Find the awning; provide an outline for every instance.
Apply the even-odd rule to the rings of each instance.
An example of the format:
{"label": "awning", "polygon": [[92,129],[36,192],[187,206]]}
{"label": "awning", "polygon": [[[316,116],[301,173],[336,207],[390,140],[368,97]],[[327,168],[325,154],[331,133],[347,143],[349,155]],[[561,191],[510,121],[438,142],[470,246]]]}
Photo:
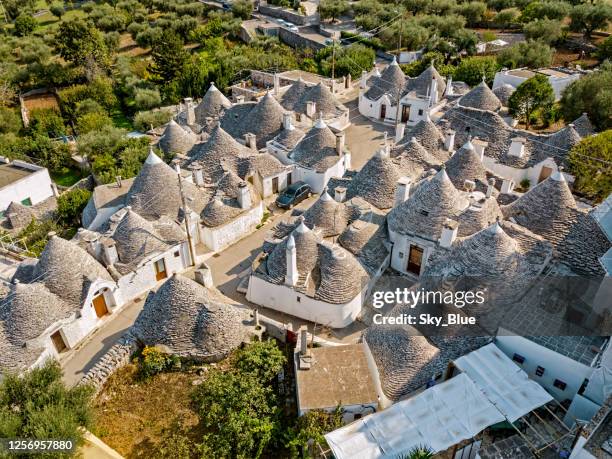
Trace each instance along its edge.
{"label": "awning", "polygon": [[368,416],[342,428],[330,433],[325,436],[337,459],[347,459],[394,458],[406,453],[415,447],[426,445],[435,452],[443,451],[462,441],[473,437],[490,425],[503,421],[504,417],[489,401],[467,375],[462,374],[426,390],[414,397],[397,403],[385,410]]}
{"label": "awning", "polygon": [[513,422],[535,409],[553,400],[552,396],[537,383],[529,379],[527,374],[499,349],[495,344],[491,343],[459,358],[454,361],[455,366],[469,377],[482,391],[490,402],[494,404],[509,422]]}

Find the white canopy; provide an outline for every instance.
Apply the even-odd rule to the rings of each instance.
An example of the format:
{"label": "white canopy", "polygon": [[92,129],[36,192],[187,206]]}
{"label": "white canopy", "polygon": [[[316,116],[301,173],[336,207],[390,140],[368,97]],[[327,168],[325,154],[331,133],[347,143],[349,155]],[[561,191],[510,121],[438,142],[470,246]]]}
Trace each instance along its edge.
{"label": "white canopy", "polygon": [[395,458],[415,447],[425,445],[437,452],[443,451],[463,440],[471,438],[489,426],[504,420],[503,416],[489,401],[467,375],[462,374],[426,390],[414,397],[397,403],[385,410],[371,415],[326,435],[327,441],[338,459],[350,459]]}
{"label": "white canopy", "polygon": [[547,403],[554,398],[537,383],[529,379],[527,374],[499,349],[496,345],[492,343],[463,356],[454,361],[455,366],[468,376],[482,391],[485,395],[505,417],[508,421],[513,422],[533,410]]}

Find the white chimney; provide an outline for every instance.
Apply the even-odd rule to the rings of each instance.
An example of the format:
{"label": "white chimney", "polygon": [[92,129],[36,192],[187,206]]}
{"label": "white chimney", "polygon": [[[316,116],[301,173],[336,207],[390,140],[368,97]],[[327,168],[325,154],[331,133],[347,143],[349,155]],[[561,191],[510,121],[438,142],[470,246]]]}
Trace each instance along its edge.
{"label": "white chimney", "polygon": [[195,116],[195,111],[192,98],[185,98],[184,101],[186,113],[186,124],[191,126],[196,124]]}
{"label": "white chimney", "polygon": [[521,158],[525,152],[525,145],[526,139],[522,137],[516,137],[511,139],[511,145],[509,151],[509,155],[514,156]]}
{"label": "white chimney", "polygon": [[248,133],[244,135],[245,139],[245,142],[246,146],[254,150],[257,150],[256,139],[256,135],[251,133]]}
{"label": "white chimney", "polygon": [[360,89],[366,89],[367,85],[367,71],[363,70],[361,74],[360,87]]}
{"label": "white chimney", "polygon": [[451,152],[454,150],[455,134],[456,134],[454,130],[450,129],[450,130],[446,131],[445,135],[444,146],[446,150],[446,151]]}
{"label": "white chimney", "polygon": [[411,185],[411,181],[409,177],[404,176],[400,178],[397,182],[396,190],[395,195],[395,206],[398,206],[409,198],[410,191]]}
{"label": "white chimney", "polygon": [[490,198],[493,194],[494,189],[496,182],[495,178],[490,178],[488,181],[488,185],[486,193],[486,198]]}
{"label": "white chimney", "polygon": [[341,156],[344,154],[345,146],[345,135],[347,135],[343,132],[340,132],[336,134],[336,151],[339,156]]}
{"label": "white chimney", "polygon": [[209,266],[203,263],[202,266],[194,271],[194,280],[207,288],[211,288],[214,286],[213,281],[212,272]]}
{"label": "white chimney", "polygon": [[249,209],[251,206],[251,197],[249,188],[246,182],[242,182],[239,186],[238,193],[238,201],[240,205],[241,209]]}
{"label": "white chimney", "polygon": [[278,96],[280,91],[280,77],[279,75],[275,73],[274,76],[273,82],[274,86],[274,94]]}
{"label": "white chimney", "polygon": [[430,96],[430,106],[432,106],[436,104],[438,100],[438,96],[437,81],[435,78],[432,78]]}
{"label": "white chimney", "polygon": [[395,138],[395,142],[398,143],[399,143],[404,136],[405,128],[405,124],[403,123],[399,123],[396,125]]}
{"label": "white chimney", "polygon": [[446,248],[450,248],[452,245],[457,235],[458,222],[448,219],[444,223],[442,230],[441,236],[439,240],[440,246]]}
{"label": "white chimney", "polygon": [[116,247],[115,242],[111,240],[105,240],[102,246],[102,254],[104,262],[108,266],[112,265],[118,261],[118,253]]}
{"label": "white chimney", "polygon": [[290,112],[286,112],[284,113],[283,114],[283,128],[286,130],[290,130],[293,128],[292,121],[292,113]]}
{"label": "white chimney", "polygon": [[347,187],[336,187],[334,191],[334,197],[335,201],[340,202],[344,202],[346,198]]}
{"label": "white chimney", "polygon": [[308,353],[308,333],[307,328],[308,327],[305,326],[301,327],[299,332],[300,338],[300,342],[299,346],[300,348],[299,352],[301,356],[306,356]]}
{"label": "white chimney", "polygon": [[350,170],[351,168],[351,153],[347,151],[347,152],[344,153],[344,164],[345,170]]}
{"label": "white chimney", "polygon": [[446,96],[450,96],[454,95],[454,93],[452,85],[452,76],[449,75],[447,79],[446,86],[445,94]]}
{"label": "white chimney", "polygon": [[237,104],[243,104],[245,101],[245,96],[243,95],[238,95],[235,97],[236,103]]}
{"label": "white chimney", "polygon": [[297,257],[295,241],[293,235],[294,234],[290,234],[287,240],[286,249],[286,270],[285,283],[288,285],[293,286],[297,285],[299,275],[297,267]]}
{"label": "white chimney", "polygon": [[501,189],[501,193],[509,194],[513,192],[514,187],[514,183],[512,180],[508,179],[504,179],[502,183]]}
{"label": "white chimney", "polygon": [[480,139],[474,139],[472,142],[474,149],[475,153],[477,154],[481,161],[481,163],[484,159],[484,153],[485,149],[488,145],[488,142],[484,141]]}
{"label": "white chimney", "polygon": [[471,180],[466,179],[465,181],[464,179],[464,187],[465,191],[470,192],[474,191],[475,187],[475,182]]}
{"label": "white chimney", "polygon": [[174,168],[176,173],[179,175],[181,174],[180,160],[178,158],[174,160],[173,159]]}
{"label": "white chimney", "polygon": [[306,108],[306,115],[311,118],[312,118],[315,116],[316,112],[316,103],[313,101],[307,101]]}
{"label": "white chimney", "polygon": [[193,162],[189,167],[189,168],[192,172],[193,182],[198,186],[203,186],[204,184],[204,180],[203,176],[202,167],[198,162]]}

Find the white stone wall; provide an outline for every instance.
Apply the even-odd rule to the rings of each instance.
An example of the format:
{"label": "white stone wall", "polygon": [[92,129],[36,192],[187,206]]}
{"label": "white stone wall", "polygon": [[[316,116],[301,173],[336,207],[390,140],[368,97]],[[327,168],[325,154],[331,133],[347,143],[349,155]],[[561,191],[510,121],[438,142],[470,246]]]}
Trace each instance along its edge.
{"label": "white stone wall", "polygon": [[[570,74],[564,77],[557,77],[549,76],[548,78],[554,92],[557,102],[561,98],[563,90],[573,82],[577,80],[582,76],[580,73],[570,75]],[[516,88],[523,82],[527,80],[527,78],[522,77],[510,74],[502,71],[503,72],[497,72],[494,79],[492,89],[496,89],[504,84],[509,84]]]}
{"label": "white stone wall", "polygon": [[389,231],[390,237],[393,243],[390,266],[400,273],[408,273],[406,269],[409,255],[410,245],[414,244],[424,249],[421,267],[421,273],[422,273],[427,264],[428,258],[434,250],[436,246],[434,242],[425,240],[421,238],[402,235]]}
{"label": "white stone wall", "polygon": [[274,195],[273,190],[272,183],[274,178],[277,177],[278,179],[278,190],[280,191],[284,190],[287,186],[287,173],[283,172],[274,176],[263,178],[260,191],[258,188],[258,192],[260,192],[260,195],[265,198]]}
{"label": "white stone wall", "polygon": [[386,105],[386,112],[385,119],[389,120],[394,119],[396,110],[395,101],[390,101],[387,95],[384,95],[377,100],[373,101],[365,97],[364,92],[360,92],[359,101],[359,112],[363,115],[369,118],[380,119],[381,108],[382,104]]}
{"label": "white stone wall", "polygon": [[313,322],[334,328],[342,328],[352,323],[360,315],[362,304],[362,294],[358,295],[350,301],[344,304],[332,304],[316,300],[296,291],[289,286],[270,283],[252,274],[250,278],[246,297],[248,301]]}
{"label": "white stone wall", "polygon": [[247,212],[242,214],[237,218],[225,225],[213,228],[207,227],[203,227],[202,233],[203,237],[203,242],[212,250],[216,252],[221,250],[250,234],[261,221],[263,217],[263,202],[260,201],[256,206],[252,208]]}
{"label": "white stone wall", "polygon": [[299,181],[303,181],[309,185],[314,193],[321,193],[327,185],[330,178],[335,177],[342,177],[346,171],[345,162],[345,156],[341,156],[335,165],[326,170],[324,173],[319,173],[313,170],[297,166],[296,167],[293,173],[293,182]]}
{"label": "white stone wall", "polygon": [[104,207],[97,209],[96,216],[94,219],[86,229],[96,231],[105,223],[109,220],[111,216],[121,209],[124,205],[118,205],[120,206]]}
{"label": "white stone wall", "polygon": [[365,341],[363,341],[362,344],[363,345],[369,371],[375,387],[375,389],[379,398],[379,409],[385,409],[392,405],[393,401],[388,398],[384,393],[382,389],[382,385],[379,373],[373,355],[370,350],[369,347]]}
{"label": "white stone wall", "polygon": [[[538,184],[538,180],[543,167],[547,167],[551,168],[553,173],[558,170],[558,166],[552,158],[548,158],[528,168],[517,168],[499,163],[493,158],[486,155],[486,149],[482,164],[489,170],[502,178],[512,180],[517,186],[523,179],[528,179],[530,182],[530,188],[532,188]],[[564,173],[566,180],[571,184],[575,179],[571,174]]]}
{"label": "white stone wall", "polygon": [[19,161],[14,161],[13,164],[31,169],[32,173],[4,187],[0,191],[0,211],[6,210],[12,201],[20,202],[30,197],[32,205],[42,202],[53,195],[52,183],[47,169],[37,166]]}

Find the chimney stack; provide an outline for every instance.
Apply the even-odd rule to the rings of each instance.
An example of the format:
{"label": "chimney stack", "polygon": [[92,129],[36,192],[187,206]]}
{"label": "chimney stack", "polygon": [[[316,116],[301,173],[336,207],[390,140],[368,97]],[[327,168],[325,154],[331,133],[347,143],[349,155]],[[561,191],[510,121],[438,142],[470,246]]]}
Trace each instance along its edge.
{"label": "chimney stack", "polygon": [[243,181],[239,186],[238,193],[238,201],[240,205],[241,209],[249,209],[251,206],[251,197],[249,188],[246,182]]}
{"label": "chimney stack", "polygon": [[363,70],[361,74],[360,85],[360,89],[366,89],[367,85],[367,71]]}
{"label": "chimney stack", "polygon": [[474,149],[475,153],[479,156],[481,162],[483,162],[485,149],[488,145],[488,142],[478,139],[475,138],[472,142]]}
{"label": "chimney stack", "polygon": [[274,95],[278,96],[280,92],[280,77],[279,75],[275,73],[273,78],[274,90]]}
{"label": "chimney stack", "polygon": [[283,128],[286,130],[290,130],[293,128],[292,121],[292,113],[290,112],[286,112],[284,113],[283,114]]}
{"label": "chimney stack", "polygon": [[464,187],[465,191],[470,192],[474,191],[475,187],[475,182],[471,180],[466,179],[464,182]]}
{"label": "chimney stack", "polygon": [[398,143],[399,143],[404,136],[405,129],[405,125],[404,123],[400,123],[396,125],[395,138],[395,142]]}
{"label": "chimney stack", "polygon": [[449,129],[445,134],[444,146],[446,150],[446,151],[450,152],[454,151],[455,135],[455,131],[451,129]]}
{"label": "chimney stack", "polygon": [[247,147],[253,150],[257,150],[256,139],[256,135],[251,133],[248,133],[244,135],[245,139],[245,143]]}
{"label": "chimney stack", "polygon": [[192,98],[186,98],[184,99],[186,114],[186,119],[187,125],[191,126],[196,124],[195,115],[195,111]]}
{"label": "chimney stack", "polygon": [[347,188],[345,187],[336,187],[334,191],[334,197],[335,201],[340,202],[340,203],[345,201],[346,197]]}
{"label": "chimney stack", "polygon": [[350,170],[351,168],[351,153],[347,151],[344,154],[344,164],[345,170]]}
{"label": "chimney stack", "polygon": [[236,103],[237,104],[243,104],[245,101],[245,96],[243,95],[238,95],[235,97]]}
{"label": "chimney stack", "polygon": [[194,271],[194,280],[207,288],[212,288],[214,284],[213,283],[212,272],[209,266],[203,263],[202,266]]}
{"label": "chimney stack", "polygon": [[399,205],[408,199],[410,194],[411,182],[409,178],[404,176],[397,181],[397,185],[395,195],[395,206]]}
{"label": "chimney stack", "polygon": [[432,106],[436,104],[438,100],[437,80],[433,77],[431,82],[430,101],[430,106]]}
{"label": "chimney stack", "polygon": [[525,145],[526,139],[522,137],[516,137],[511,139],[511,145],[509,151],[509,155],[521,158],[525,152]]}
{"label": "chimney stack", "polygon": [[118,261],[118,254],[114,240],[109,239],[103,242],[102,249],[102,254],[104,262],[108,266],[112,265]]}
{"label": "chimney stack", "polygon": [[307,101],[306,108],[306,115],[311,118],[314,118],[316,113],[316,103],[313,101]]}
{"label": "chimney stack", "polygon": [[341,156],[344,154],[345,146],[345,135],[347,135],[343,132],[340,132],[336,134],[336,151],[339,156]]}
{"label": "chimney stack", "polygon": [[204,184],[203,172],[202,171],[203,167],[197,162],[193,162],[189,167],[189,168],[192,172],[193,181],[195,185],[199,186],[203,186]]}
{"label": "chimney stack", "polygon": [[297,283],[299,275],[297,267],[297,255],[295,241],[293,234],[290,234],[287,240],[286,249],[286,265],[287,269],[285,279],[285,283],[290,286],[294,286],[298,284]]}
{"label": "chimney stack", "polygon": [[488,181],[488,186],[486,192],[486,198],[490,198],[493,194],[493,192],[496,182],[495,178],[490,178]]}
{"label": "chimney stack", "polygon": [[514,183],[512,180],[508,179],[504,179],[502,183],[501,190],[502,193],[508,194],[512,193],[512,192],[514,188]]}
{"label": "chimney stack", "polygon": [[446,219],[446,220],[443,226],[441,236],[439,242],[440,246],[446,248],[450,248],[452,245],[457,235],[458,223],[450,219]]}
{"label": "chimney stack", "polygon": [[308,335],[307,328],[308,327],[304,326],[300,328],[300,350],[299,352],[301,356],[304,356],[308,354]]}
{"label": "chimney stack", "polygon": [[452,85],[452,76],[449,75],[447,79],[445,93],[446,96],[450,96],[454,95],[454,91]]}

